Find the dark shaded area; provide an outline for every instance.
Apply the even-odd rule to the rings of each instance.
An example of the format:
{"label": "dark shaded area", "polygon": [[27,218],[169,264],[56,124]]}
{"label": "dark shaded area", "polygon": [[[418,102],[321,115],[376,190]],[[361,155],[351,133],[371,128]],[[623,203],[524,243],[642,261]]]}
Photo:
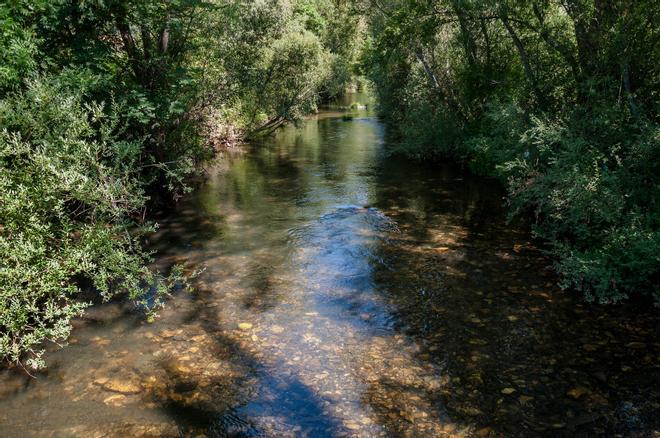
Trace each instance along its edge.
{"label": "dark shaded area", "polygon": [[[634,304],[607,307],[589,305],[569,291],[561,291],[552,270],[552,260],[544,255],[524,229],[513,229],[505,223],[501,206],[502,193],[496,184],[450,170],[414,165],[415,177],[408,180],[396,179],[405,163],[381,167],[378,206],[403,210],[415,204],[414,212],[391,216],[403,231],[394,253],[389,242],[380,249],[391,264],[387,269],[377,269],[374,277],[394,306],[397,318],[407,334],[425,346],[419,359],[445,364],[450,385],[441,399],[452,417],[479,424],[498,434],[527,436],[550,433],[558,435],[643,435],[660,427],[658,411],[660,371],[657,365],[660,350],[656,338],[658,318],[656,309]],[[465,234],[445,248],[425,248],[434,233],[445,231],[447,225],[441,221],[449,215],[465,226]],[[437,195],[429,187],[446,191]],[[413,280],[402,284],[401,275]],[[511,394],[501,393],[507,388],[515,389]]]}

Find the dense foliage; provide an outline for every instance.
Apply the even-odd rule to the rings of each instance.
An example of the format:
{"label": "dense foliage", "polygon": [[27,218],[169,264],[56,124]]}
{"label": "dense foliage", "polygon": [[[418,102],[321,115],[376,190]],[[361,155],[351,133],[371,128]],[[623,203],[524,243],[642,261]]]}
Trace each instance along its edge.
{"label": "dense foliage", "polygon": [[535,217],[535,234],[549,241],[565,286],[582,291],[588,299],[606,303],[616,302],[633,295],[648,295],[660,303],[660,130],[658,126],[658,100],[660,89],[660,4],[654,1],[536,0],[526,2],[481,0],[444,0],[429,2],[414,0],[375,0],[364,3],[364,11],[369,17],[371,37],[363,62],[365,70],[375,84],[383,115],[400,136],[398,151],[415,156],[463,160],[479,172],[498,176],[509,185],[512,211]]}
{"label": "dense foliage", "polygon": [[156,198],[177,199],[189,189],[185,183],[222,145],[265,133],[314,111],[318,102],[355,85],[356,69],[366,74],[375,85],[383,116],[400,139],[398,150],[411,156],[460,159],[479,172],[498,176],[509,185],[512,213],[533,216],[536,234],[549,242],[566,287],[577,288],[590,299],[609,304],[639,293],[660,300],[660,163],[660,131],[658,127],[660,4],[649,0],[535,0],[528,2],[480,0],[362,0],[148,0],[126,1],[10,0],[0,5],[0,357],[32,367],[41,367],[44,342],[66,340],[72,320],[89,304],[79,293],[85,288],[105,300],[123,294],[153,313],[173,285],[183,280],[178,268],[164,276],[149,269],[150,255],[140,247],[140,237],[153,228],[146,222],[148,206]]}
{"label": "dense foliage", "polygon": [[155,197],[175,199],[187,191],[186,182],[221,144],[272,130],[283,123],[295,121],[313,110],[320,97],[339,92],[351,83],[358,52],[360,24],[344,1],[278,0],[255,1],[151,0],[126,1],[13,0],[0,5],[0,358],[32,367],[42,366],[44,343],[65,341],[70,331],[72,318],[81,314],[89,303],[81,298],[80,290],[92,291],[105,300],[125,294],[148,312],[153,312],[173,285],[183,280],[178,268],[165,277],[148,269],[151,256],[140,247],[140,237],[153,228],[145,220],[147,208]]}

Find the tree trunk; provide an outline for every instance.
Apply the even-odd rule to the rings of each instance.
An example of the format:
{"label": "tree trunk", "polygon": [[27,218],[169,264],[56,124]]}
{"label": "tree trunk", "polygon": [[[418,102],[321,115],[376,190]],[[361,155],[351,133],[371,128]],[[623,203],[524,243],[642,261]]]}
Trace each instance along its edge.
{"label": "tree trunk", "polygon": [[469,66],[472,68],[476,65],[476,45],[474,39],[471,34],[469,28],[468,23],[463,13],[455,6],[455,12],[458,18],[460,29],[461,38],[463,46]]}
{"label": "tree trunk", "polygon": [[622,80],[627,101],[630,112],[633,117],[638,117],[638,108],[635,102],[634,96],[631,85],[630,81],[629,64],[628,60],[624,60],[621,65],[622,75]]}
{"label": "tree trunk", "polygon": [[129,63],[138,81],[142,83],[144,74],[142,66],[142,56],[140,54],[129,26],[126,22],[123,17],[117,17],[116,22],[125,50],[129,59]]}
{"label": "tree trunk", "polygon": [[436,76],[428,62],[421,48],[417,48],[414,52],[417,58],[422,65],[432,87],[437,93],[442,93],[441,88]]}
{"label": "tree trunk", "polygon": [[530,84],[539,104],[543,109],[545,106],[545,99],[538,86],[538,84],[530,62],[528,54],[522,42],[514,29],[511,25],[507,16],[503,15],[500,19],[510,36],[513,42],[524,68],[525,75]]}
{"label": "tree trunk", "polygon": [[575,84],[576,90],[579,96],[583,83],[583,79],[581,71],[573,52],[573,48],[567,47],[554,38],[546,27],[544,16],[539,9],[537,4],[533,4],[533,10],[539,24],[538,32],[540,36],[548,46],[557,52],[565,61],[569,65]]}
{"label": "tree trunk", "polygon": [[488,34],[488,30],[485,19],[481,18],[480,21],[480,26],[482,35],[484,39],[485,45],[486,61],[486,65],[490,67],[491,63],[491,48],[490,39]]}
{"label": "tree trunk", "polygon": [[162,56],[168,52],[170,36],[168,28],[164,28],[161,32],[159,40],[159,52]]}

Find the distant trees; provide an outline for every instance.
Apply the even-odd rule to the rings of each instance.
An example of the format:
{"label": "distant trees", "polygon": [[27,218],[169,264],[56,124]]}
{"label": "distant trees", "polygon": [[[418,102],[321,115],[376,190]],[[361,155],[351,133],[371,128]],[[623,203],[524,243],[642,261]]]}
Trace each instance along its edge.
{"label": "distant trees", "polygon": [[465,160],[477,171],[498,176],[508,183],[512,212],[533,215],[536,235],[549,240],[565,285],[583,291],[588,299],[611,303],[636,294],[652,295],[660,303],[659,163],[660,151],[658,120],[660,6],[654,1],[548,0],[520,1],[462,0],[421,1],[411,0],[370,0],[360,3],[369,20],[371,48],[364,57],[363,67],[375,84],[383,115],[400,135],[400,151],[412,155]]}

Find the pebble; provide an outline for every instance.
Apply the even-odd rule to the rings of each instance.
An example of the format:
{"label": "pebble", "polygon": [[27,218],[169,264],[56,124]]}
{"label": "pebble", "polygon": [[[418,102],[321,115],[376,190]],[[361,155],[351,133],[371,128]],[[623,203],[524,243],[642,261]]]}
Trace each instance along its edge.
{"label": "pebble", "polygon": [[103,403],[107,405],[111,404],[115,405],[122,404],[119,402],[121,402],[125,401],[126,397],[124,395],[120,394],[116,394],[103,399]]}
{"label": "pebble", "polygon": [[142,389],[140,385],[130,380],[125,380],[118,378],[110,378],[103,384],[103,388],[106,390],[123,394],[135,394],[141,392]]}
{"label": "pebble", "polygon": [[361,428],[360,425],[354,422],[350,421],[346,422],[343,424],[349,429],[354,430],[358,430]]}
{"label": "pebble", "polygon": [[577,387],[569,390],[566,394],[570,397],[576,400],[577,400],[582,396],[591,392],[587,389],[582,387]]}

